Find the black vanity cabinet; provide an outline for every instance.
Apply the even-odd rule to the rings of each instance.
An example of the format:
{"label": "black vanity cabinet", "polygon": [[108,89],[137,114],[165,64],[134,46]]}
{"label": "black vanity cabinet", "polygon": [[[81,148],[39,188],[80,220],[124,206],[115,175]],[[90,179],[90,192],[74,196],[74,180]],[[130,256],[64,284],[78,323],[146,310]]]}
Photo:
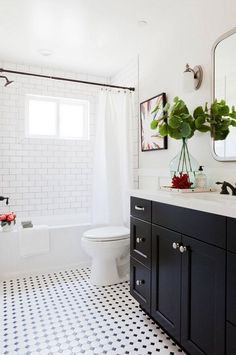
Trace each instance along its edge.
{"label": "black vanity cabinet", "polygon": [[[150,233],[151,263],[148,267],[150,277],[149,308],[145,308],[141,305],[151,316],[155,320],[191,355],[225,355],[225,308],[226,302],[225,298],[226,284],[225,276],[226,270],[226,217],[206,213],[156,202],[152,202],[150,208],[151,218],[146,233]],[[131,271],[134,266],[134,253],[132,241],[134,231],[132,225],[134,218],[131,216]],[[131,278],[131,294],[139,301],[133,289],[135,285]],[[137,205],[137,198],[131,198],[131,206]],[[227,339],[233,336],[231,327],[227,334]],[[228,355],[236,354],[235,352],[227,352]],[[147,267],[143,261],[143,267]],[[230,345],[231,340],[227,341]]]}
{"label": "black vanity cabinet", "polygon": [[228,230],[227,237],[227,293],[226,314],[226,355],[236,355],[236,220],[228,217],[227,224],[227,232]]}

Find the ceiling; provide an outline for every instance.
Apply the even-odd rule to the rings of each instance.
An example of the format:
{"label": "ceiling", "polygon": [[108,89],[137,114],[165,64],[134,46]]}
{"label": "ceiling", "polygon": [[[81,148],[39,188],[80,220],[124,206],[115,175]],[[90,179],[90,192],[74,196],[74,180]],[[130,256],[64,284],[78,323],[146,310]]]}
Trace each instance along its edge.
{"label": "ceiling", "polygon": [[[1,35],[0,56],[0,61],[7,61],[52,67],[84,73],[109,76],[114,74],[139,53],[141,47],[145,48],[154,44],[153,40],[161,31],[163,20],[158,14],[165,10],[163,1],[155,0],[25,0],[0,0],[0,31]],[[140,19],[149,23],[143,26],[139,24]],[[42,53],[47,54],[51,51],[51,55],[42,55]]]}

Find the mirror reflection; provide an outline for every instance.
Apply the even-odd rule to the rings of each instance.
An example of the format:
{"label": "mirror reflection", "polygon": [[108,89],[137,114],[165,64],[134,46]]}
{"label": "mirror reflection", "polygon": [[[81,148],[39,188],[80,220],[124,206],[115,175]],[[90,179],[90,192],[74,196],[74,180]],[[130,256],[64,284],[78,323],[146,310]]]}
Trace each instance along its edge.
{"label": "mirror reflection", "polygon": [[[231,106],[236,105],[236,29],[235,29],[221,38],[219,42],[216,46],[214,52],[213,50],[214,72],[213,99],[224,99],[230,107]],[[230,132],[227,138],[223,141],[215,141],[213,144],[214,155],[217,160],[236,160],[236,127],[230,127]]]}

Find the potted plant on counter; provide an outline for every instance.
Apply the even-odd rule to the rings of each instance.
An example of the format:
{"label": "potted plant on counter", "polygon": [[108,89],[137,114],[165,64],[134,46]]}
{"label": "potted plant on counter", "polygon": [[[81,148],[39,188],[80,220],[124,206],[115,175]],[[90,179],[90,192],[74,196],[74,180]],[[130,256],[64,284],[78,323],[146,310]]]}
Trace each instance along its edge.
{"label": "potted plant on counter", "polygon": [[11,212],[4,214],[0,215],[0,219],[1,223],[2,231],[6,232],[11,231],[13,230],[14,226],[16,223],[16,214],[12,212]]}
{"label": "potted plant on counter", "polygon": [[[163,110],[163,115],[156,120],[154,119],[151,123],[151,128],[159,130],[160,135],[165,136],[169,136],[174,139],[181,140],[182,144],[180,152],[171,160],[170,165],[170,170],[172,178],[178,177],[179,186],[182,188],[188,188],[194,183],[194,179],[195,173],[198,170],[199,166],[198,162],[190,155],[188,147],[187,140],[193,137],[194,133],[196,129],[194,119],[190,113],[188,108],[184,101],[175,96],[174,101],[172,107],[168,102]],[[186,180],[186,174],[188,178]]]}
{"label": "potted plant on counter", "polygon": [[[229,133],[229,126],[236,126],[236,112],[233,106],[231,110],[224,100],[219,101],[215,100],[208,109],[207,103],[204,107],[198,106],[191,114],[187,106],[183,100],[175,96],[172,107],[168,102],[163,110],[163,115],[151,122],[151,128],[159,130],[160,135],[165,136],[169,136],[174,139],[181,140],[182,142],[182,146],[180,152],[170,161],[170,170],[172,178],[173,187],[181,186],[181,188],[188,188],[192,185],[194,185],[195,178],[195,174],[199,167],[198,163],[189,152],[187,141],[194,136],[195,132],[198,131],[203,133],[210,132],[212,138],[216,140],[222,140],[226,138]],[[155,111],[159,108],[155,107],[153,111]]]}

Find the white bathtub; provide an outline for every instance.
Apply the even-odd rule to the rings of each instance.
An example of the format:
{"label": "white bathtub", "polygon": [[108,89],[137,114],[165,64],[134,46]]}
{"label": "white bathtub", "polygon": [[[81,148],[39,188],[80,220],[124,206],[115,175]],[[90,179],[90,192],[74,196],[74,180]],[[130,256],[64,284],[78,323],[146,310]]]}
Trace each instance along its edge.
{"label": "white bathtub", "polygon": [[61,216],[39,217],[26,218],[22,220],[32,220],[33,224],[36,225],[45,224],[49,226],[50,240],[50,253],[26,257],[21,257],[19,251],[19,235],[17,230],[20,223],[19,220],[13,232],[0,232],[0,280],[8,279],[12,277],[40,272],[61,270],[66,268],[90,265],[90,259],[81,248],[81,239],[83,232],[91,228],[88,216],[77,216]]}

